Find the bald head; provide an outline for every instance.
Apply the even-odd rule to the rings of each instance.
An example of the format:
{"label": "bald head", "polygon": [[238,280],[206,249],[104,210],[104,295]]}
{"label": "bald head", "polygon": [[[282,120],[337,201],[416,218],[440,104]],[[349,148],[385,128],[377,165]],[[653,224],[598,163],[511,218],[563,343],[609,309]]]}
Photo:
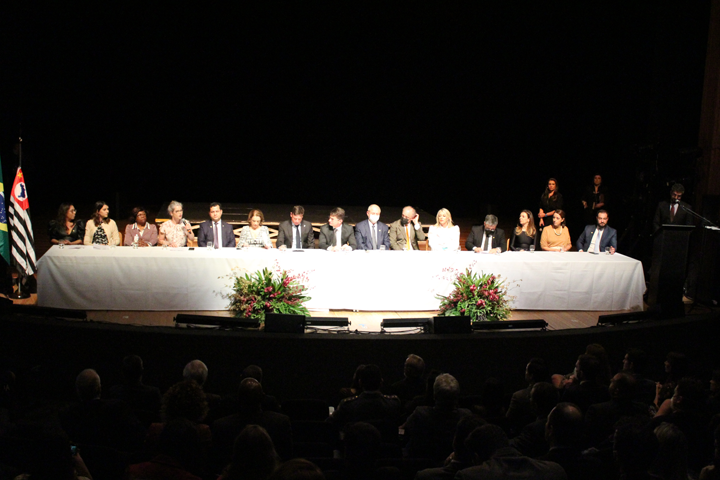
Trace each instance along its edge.
{"label": "bald head", "polygon": [[208,373],[208,369],[206,365],[201,361],[196,359],[188,363],[185,367],[183,371],[183,376],[185,380],[193,380],[201,386],[205,383]]}
{"label": "bald head", "polygon": [[402,211],[402,215],[408,218],[408,219],[412,219],[416,214],[416,213],[415,209],[411,206],[405,206]]}
{"label": "bald head", "polygon": [[557,405],[550,413],[547,420],[545,436],[551,446],[571,446],[576,444],[581,440],[583,428],[583,417],[582,413],[577,406],[571,403],[564,402]]}
{"label": "bald head", "polygon": [[101,393],[101,385],[100,378],[96,371],[92,369],[85,369],[76,377],[76,390],[79,397],[82,401],[86,401],[99,398]]}

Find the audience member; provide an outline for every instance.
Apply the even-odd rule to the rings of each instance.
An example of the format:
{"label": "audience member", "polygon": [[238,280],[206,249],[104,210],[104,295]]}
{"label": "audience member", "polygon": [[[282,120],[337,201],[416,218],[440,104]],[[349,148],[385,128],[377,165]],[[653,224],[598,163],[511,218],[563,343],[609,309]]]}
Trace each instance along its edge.
{"label": "audience member", "polygon": [[183,218],[183,207],[182,203],[175,201],[171,201],[168,206],[168,213],[171,218],[162,224],[159,231],[158,242],[159,245],[166,245],[174,248],[179,247],[185,247],[189,240],[195,239],[190,223]]}
{"label": "audience member", "polygon": [[310,249],[315,248],[314,241],[314,231],[311,223],[303,219],[305,211],[304,206],[296,205],[291,209],[290,216],[290,220],[285,220],[279,224],[276,245],[278,249],[283,250],[289,248],[297,250],[302,249]]}
{"label": "audience member", "polygon": [[396,428],[401,405],[400,399],[394,395],[383,395],[380,390],[382,383],[382,376],[379,366],[370,364],[366,366],[360,373],[359,383],[362,390],[360,395],[342,400],[328,420],[341,428],[348,423],[361,421],[382,420],[389,424],[394,424]]}
{"label": "audience member", "polygon": [[[238,393],[236,392],[223,397],[220,405],[214,417],[219,418],[235,413],[237,409]],[[241,372],[240,383],[246,378],[252,378],[256,380],[262,385],[263,381],[263,373],[262,368],[256,365],[249,365]],[[281,406],[275,397],[270,395],[264,394],[261,404],[263,410],[282,413]]]}
{"label": "audience member", "polygon": [[227,466],[218,480],[265,480],[276,470],[280,463],[280,458],[275,450],[273,442],[266,430],[258,425],[247,425],[235,439],[231,464]]}
{"label": "audience member", "polygon": [[549,451],[538,459],[558,463],[565,471],[569,480],[604,480],[609,477],[607,470],[599,459],[583,453],[581,446],[583,442],[582,434],[583,430],[583,416],[578,407],[570,403],[560,403],[548,414],[545,430],[545,437],[549,446]]}
{"label": "audience member", "polygon": [[703,468],[699,476],[699,480],[720,480],[720,425],[714,431],[713,438],[714,436],[714,451],[712,463]]}
{"label": "audience member", "polygon": [[584,211],[583,213],[583,217],[586,224],[590,224],[597,216],[600,209],[607,209],[607,193],[604,183],[603,185],[601,175],[598,174],[593,177],[593,184],[587,188],[583,196],[582,201]]}
{"label": "audience member", "polygon": [[510,251],[526,251],[532,248],[537,250],[540,235],[538,233],[535,226],[532,212],[529,210],[524,210],[520,213],[517,226],[513,231],[512,237],[510,243]]}
{"label": "audience member", "polygon": [[249,225],[242,227],[238,241],[238,245],[245,247],[263,248],[268,249],[272,248],[272,241],[271,241],[268,227],[263,225],[264,219],[263,213],[258,209],[252,209],[248,215],[248,223]]}
{"label": "audience member", "polygon": [[126,226],[123,244],[128,247],[136,243],[140,247],[156,246],[158,242],[158,233],[157,228],[154,224],[147,222],[147,212],[144,207],[137,207],[132,210],[128,225]]}
{"label": "audience member", "polygon": [[506,415],[512,427],[516,431],[534,420],[536,416],[531,403],[531,391],[533,386],[539,382],[550,382],[550,373],[544,360],[540,358],[532,358],[525,367],[525,380],[527,383],[527,387],[513,393]]}
{"label": "audience member", "polygon": [[597,213],[596,223],[593,225],[587,225],[578,239],[576,245],[579,252],[588,251],[586,252],[598,254],[607,250],[610,254],[614,254],[617,248],[617,231],[611,227],[607,225],[608,219],[608,213],[604,210],[599,210]]}
{"label": "audience member", "polygon": [[25,457],[31,462],[23,469],[27,472],[15,477],[15,480],[92,480],[92,476],[89,471],[76,447],[73,448],[67,438],[57,433],[52,432],[47,429],[40,429],[31,433],[31,440],[28,444],[30,450],[23,452]]}
{"label": "audience member", "polygon": [[263,427],[270,436],[277,451],[281,458],[290,458],[292,451],[292,441],[290,420],[287,416],[274,412],[262,410],[262,401],[264,394],[261,384],[253,378],[246,378],[241,382],[238,397],[238,403],[236,413],[219,419],[213,422],[211,426],[216,465],[227,465],[231,458],[234,441],[238,434],[248,425],[258,425]]}
{"label": "audience member", "polygon": [[645,376],[647,367],[647,354],[642,349],[636,348],[629,348],[626,353],[623,359],[623,372],[632,375],[636,382],[637,388],[637,400],[649,405],[653,405],[656,393],[655,382]]}
{"label": "audience member", "polygon": [[337,401],[332,404],[334,405],[339,404],[341,400],[358,395],[363,391],[360,385],[360,375],[361,371],[366,367],[362,364],[357,366],[357,367],[353,374],[352,382],[350,387],[343,387],[339,389]]}
{"label": "audience member", "polygon": [[319,241],[319,249],[335,252],[340,251],[349,251],[357,249],[357,245],[352,225],[344,224],[345,212],[343,209],[338,207],[331,211],[328,218],[328,224],[322,226],[320,230]]}
{"label": "audience member", "polygon": [[557,180],[553,178],[549,178],[548,185],[541,197],[540,202],[540,206],[538,215],[539,221],[538,225],[542,228],[545,224],[545,218],[548,217],[552,218],[555,212],[563,208],[563,198],[559,191]]}
{"label": "audience member", "polygon": [[648,473],[657,455],[659,447],[658,441],[652,431],[637,423],[630,423],[618,428],[614,434],[613,447],[613,453],[620,475],[620,480],[658,480],[659,477]]}
{"label": "audience member", "polygon": [[418,395],[404,405],[402,416],[406,418],[420,406],[434,406],[434,383],[436,379],[442,372],[436,369],[431,369],[424,382],[425,386],[424,392],[420,395]]}
{"label": "audience member", "polygon": [[170,387],[163,397],[161,413],[163,423],[154,423],[148,428],[146,439],[146,449],[152,451],[159,439],[166,425],[170,422],[177,419],[184,419],[193,423],[197,430],[200,444],[206,452],[212,443],[212,435],[208,425],[204,421],[208,412],[208,408],[206,398],[201,386],[190,380],[185,380]]}
{"label": "audience member", "polygon": [[176,418],[166,424],[158,440],[157,453],[151,460],[129,466],[127,472],[127,480],[202,480],[203,469],[202,460],[202,452],[198,432],[194,423],[186,419]]}
{"label": "audience member", "polygon": [[425,381],[423,376],[425,368],[424,360],[419,355],[410,354],[405,361],[404,366],[404,378],[390,386],[390,394],[395,395],[399,398],[403,405],[410,401],[417,396],[423,394],[425,390]]}
{"label": "audience member", "polygon": [[381,210],[378,205],[373,204],[369,206],[366,213],[368,218],[356,224],[355,229],[355,236],[358,250],[378,250],[383,248],[387,250],[390,250],[389,227],[384,223],[379,221]]}
{"label": "audience member", "polygon": [[449,458],[447,463],[442,467],[425,469],[418,472],[414,480],[452,480],[457,472],[463,469],[473,466],[473,454],[465,445],[467,437],[477,428],[488,423],[476,415],[469,415],[461,418],[457,424],[452,444],[453,452]]}
{"label": "audience member", "polygon": [[222,220],[222,216],[223,212],[221,203],[216,202],[210,203],[209,213],[210,219],[205,221],[200,224],[198,234],[198,247],[207,247],[208,243],[212,243],[214,249],[233,247],[237,246],[234,233],[232,226]]}
{"label": "audience member", "polygon": [[688,369],[688,363],[686,355],[680,352],[669,352],[664,363],[664,368],[666,375],[664,382],[656,382],[656,394],[654,404],[659,410],[666,401],[670,400],[674,394],[676,386],[679,380],[686,376]]}
{"label": "audience member", "polygon": [[407,420],[403,427],[407,441],[405,456],[412,458],[426,458],[433,459],[440,465],[453,451],[452,444],[457,424],[460,419],[471,414],[470,410],[458,407],[460,388],[458,381],[451,374],[440,374],[434,382],[434,406],[417,407]]}
{"label": "audience member", "polygon": [[476,252],[499,253],[506,251],[507,247],[504,230],[497,227],[498,223],[498,218],[494,215],[486,215],[483,226],[473,226],[465,244],[467,250]]}
{"label": "audience member", "polygon": [[592,355],[584,354],[579,357],[576,366],[576,372],[578,383],[574,383],[565,389],[561,401],[573,403],[579,407],[583,412],[587,412],[587,408],[592,404],[601,403],[609,400],[610,396],[607,387],[601,383],[604,372],[600,361]]}
{"label": "audience member", "polygon": [[120,244],[119,233],[115,221],[109,218],[109,208],[107,204],[101,200],[95,203],[93,216],[85,225],[84,245],[111,245],[116,246]]}
{"label": "audience member", "polygon": [[419,215],[414,208],[410,206],[403,207],[401,218],[390,225],[389,232],[390,245],[392,250],[419,250],[418,241],[422,241],[426,238],[419,219]]}
{"label": "audience member", "polygon": [[429,227],[428,242],[430,248],[435,251],[442,251],[446,250],[453,251],[460,251],[460,246],[459,242],[460,238],[460,231],[459,226],[453,224],[451,214],[448,209],[442,208],[438,212],[436,216],[436,224]]}
{"label": "audience member", "polygon": [[160,391],[157,387],[145,385],[143,381],[144,366],[141,357],[134,355],[129,355],[123,359],[121,368],[123,383],[112,387],[108,390],[107,398],[121,400],[127,403],[133,410],[136,416],[147,425],[158,420],[162,399]]}
{"label": "audience member", "polygon": [[56,219],[49,222],[48,231],[48,235],[52,244],[78,245],[83,243],[85,232],[85,222],[75,219],[76,215],[76,210],[73,204],[68,203],[64,203],[60,205]]}
{"label": "audience member", "polygon": [[545,434],[545,428],[550,411],[555,407],[558,402],[558,391],[550,382],[538,382],[533,385],[531,392],[531,403],[536,415],[536,420],[528,424],[523,428],[519,435],[514,438],[510,441],[510,445],[524,455],[535,458],[547,453],[549,446]]}
{"label": "audience member", "polygon": [[313,463],[304,459],[297,458],[284,462],[269,478],[269,480],[325,480],[325,477],[322,471]]}
{"label": "audience member", "polygon": [[658,441],[659,447],[659,451],[655,461],[649,471],[664,480],[686,480],[689,478],[688,473],[688,445],[685,436],[676,425],[669,423],[662,423],[654,429],[654,433]]}
{"label": "audience member", "polygon": [[212,420],[217,417],[215,415],[215,410],[217,410],[222,400],[221,396],[217,394],[207,392],[205,389],[205,384],[207,380],[209,371],[205,363],[197,359],[186,364],[183,371],[183,378],[186,380],[191,380],[196,382],[203,390],[208,408],[208,418]]}
{"label": "audience member", "polygon": [[378,464],[381,454],[382,434],[376,427],[366,422],[355,422],[345,426],[343,433],[344,456],[341,471],[327,471],[327,479],[360,480],[395,480],[401,475],[397,467],[382,467]]}
{"label": "audience member", "polygon": [[552,217],[552,223],[551,228],[546,228],[542,231],[540,243],[542,250],[547,251],[553,251],[564,252],[569,251],[572,247],[571,239],[565,221],[565,212],[560,209],[556,209]]}
{"label": "audience member", "polygon": [[537,460],[521,455],[517,450],[511,447],[504,431],[497,425],[488,424],[475,429],[466,440],[467,448],[474,453],[474,466],[459,471],[455,476],[455,480],[502,480],[507,479],[556,480],[568,478],[561,466],[553,462]]}

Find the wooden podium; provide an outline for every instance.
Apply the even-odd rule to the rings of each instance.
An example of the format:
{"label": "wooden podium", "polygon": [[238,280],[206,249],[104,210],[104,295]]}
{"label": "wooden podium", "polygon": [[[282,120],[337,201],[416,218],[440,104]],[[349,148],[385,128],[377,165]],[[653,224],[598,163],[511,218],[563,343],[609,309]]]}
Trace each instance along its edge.
{"label": "wooden podium", "polygon": [[663,224],[654,235],[652,262],[650,277],[650,283],[648,291],[648,303],[651,309],[658,309],[662,318],[674,318],[684,316],[683,289],[685,283],[690,235],[696,227],[692,225],[679,225]]}

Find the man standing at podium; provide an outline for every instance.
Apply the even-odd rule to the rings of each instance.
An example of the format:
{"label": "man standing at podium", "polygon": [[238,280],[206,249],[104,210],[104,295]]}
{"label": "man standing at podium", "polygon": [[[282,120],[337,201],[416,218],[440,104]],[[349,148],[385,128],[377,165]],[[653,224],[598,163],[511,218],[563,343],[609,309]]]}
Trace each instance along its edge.
{"label": "man standing at podium", "polygon": [[693,225],[693,217],[684,209],[691,206],[681,200],[685,190],[683,185],[677,183],[671,186],[671,197],[670,201],[660,201],[657,207],[653,223],[653,232],[656,232],[663,224],[684,225]]}

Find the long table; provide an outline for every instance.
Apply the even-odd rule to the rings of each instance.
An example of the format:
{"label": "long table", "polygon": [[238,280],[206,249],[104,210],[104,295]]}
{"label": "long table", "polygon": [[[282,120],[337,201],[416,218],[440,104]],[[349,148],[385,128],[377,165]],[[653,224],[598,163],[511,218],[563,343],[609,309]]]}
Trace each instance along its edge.
{"label": "long table", "polygon": [[42,306],[87,310],[154,310],[158,311],[221,310],[227,308],[228,300],[222,296],[231,292],[231,275],[250,273],[266,268],[276,272],[283,270],[302,276],[312,298],[307,304],[309,309],[335,309],[367,311],[429,311],[438,309],[439,301],[436,296],[450,293],[455,276],[469,268],[476,272],[494,273],[506,281],[514,309],[539,310],[641,310],[645,283],[641,262],[619,254],[608,255],[568,252],[507,252],[497,255],[468,252],[381,251],[329,252],[309,249],[301,252],[257,249],[178,249],[80,246],[60,248],[54,245],[39,261],[38,284],[38,304]]}

